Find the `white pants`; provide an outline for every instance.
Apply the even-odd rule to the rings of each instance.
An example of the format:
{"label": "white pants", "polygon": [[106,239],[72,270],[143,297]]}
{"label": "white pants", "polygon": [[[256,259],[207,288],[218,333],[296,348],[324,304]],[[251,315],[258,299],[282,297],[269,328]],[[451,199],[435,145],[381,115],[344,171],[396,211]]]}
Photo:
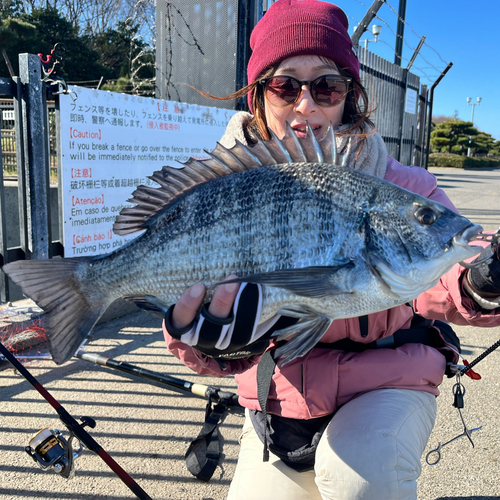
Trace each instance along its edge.
{"label": "white pants", "polygon": [[316,454],[315,471],[298,472],[287,466],[277,457],[271,453],[269,462],[262,462],[263,445],[254,430],[248,414],[242,431],[240,453],[234,477],[229,490],[227,500],[416,500],[416,482],[421,472],[421,458],[434,424],[437,408],[435,396],[425,392],[397,389],[383,389],[364,394],[343,406],[333,417],[321,439]]}

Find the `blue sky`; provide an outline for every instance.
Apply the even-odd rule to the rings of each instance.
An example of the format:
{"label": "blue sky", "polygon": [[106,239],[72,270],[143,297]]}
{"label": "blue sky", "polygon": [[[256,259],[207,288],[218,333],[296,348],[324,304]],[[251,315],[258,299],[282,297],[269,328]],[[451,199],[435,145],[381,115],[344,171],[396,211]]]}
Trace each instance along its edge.
{"label": "blue sky", "polygon": [[[471,121],[472,107],[467,104],[467,97],[471,97],[474,104],[480,96],[482,103],[474,108],[474,125],[479,129],[492,135],[495,139],[500,140],[500,43],[499,36],[500,2],[496,0],[476,0],[472,2],[464,0],[407,0],[402,66],[406,67],[422,36],[426,37],[425,43],[411,70],[421,77],[421,84],[432,85],[450,61],[454,64],[435,89],[434,93],[433,116],[444,115],[452,117],[456,111],[459,119]],[[370,25],[379,24],[383,28],[378,43],[369,43],[369,50],[394,63],[395,34],[397,29],[397,14],[400,0],[389,0],[380,9],[377,16]],[[351,35],[354,26],[360,22],[374,0],[334,0],[348,15]],[[374,39],[366,32],[361,39]]]}

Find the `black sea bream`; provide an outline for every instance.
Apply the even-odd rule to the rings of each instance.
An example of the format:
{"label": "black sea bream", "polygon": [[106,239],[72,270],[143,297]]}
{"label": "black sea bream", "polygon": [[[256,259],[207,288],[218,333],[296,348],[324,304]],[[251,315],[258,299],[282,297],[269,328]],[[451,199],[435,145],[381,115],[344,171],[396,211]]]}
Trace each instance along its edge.
{"label": "black sea bream", "polygon": [[340,164],[332,130],[318,143],[310,128],[305,138],[297,138],[290,127],[281,141],[276,138],[247,147],[239,143],[228,151],[219,144],[208,160],[190,160],[181,168],[165,167],[151,177],[160,187],[139,186],[131,200],[137,206],[124,208],[114,224],[115,233],[123,235],[145,230],[137,239],[109,254],[101,256],[8,263],[3,269],[46,313],[47,336],[54,361],[60,364],[70,359],[102,314],[114,300],[121,297],[161,311],[177,301],[181,294],[194,283],[201,282],[208,286],[207,301],[213,292],[214,285],[234,273],[243,282],[261,283],[265,289],[261,323],[276,314],[299,316],[300,322],[276,337],[290,340],[278,351],[283,363],[305,354],[322,337],[332,320],[369,314],[408,302],[436,284],[441,276],[457,263],[481,251],[467,243],[482,229],[444,206],[378,178]]}

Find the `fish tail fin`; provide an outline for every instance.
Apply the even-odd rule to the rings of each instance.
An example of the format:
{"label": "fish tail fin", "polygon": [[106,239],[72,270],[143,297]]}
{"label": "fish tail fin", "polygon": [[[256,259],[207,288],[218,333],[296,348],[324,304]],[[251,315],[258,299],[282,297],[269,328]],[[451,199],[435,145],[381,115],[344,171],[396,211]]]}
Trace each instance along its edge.
{"label": "fish tail fin", "polygon": [[92,289],[92,298],[87,296],[76,273],[77,269],[81,270],[89,265],[93,258],[82,257],[61,259],[16,261],[5,265],[2,270],[21,288],[24,294],[36,302],[44,311],[44,324],[50,352],[55,363],[59,365],[70,359],[76,351],[97,321],[107,308],[110,300],[99,296],[98,290]]}

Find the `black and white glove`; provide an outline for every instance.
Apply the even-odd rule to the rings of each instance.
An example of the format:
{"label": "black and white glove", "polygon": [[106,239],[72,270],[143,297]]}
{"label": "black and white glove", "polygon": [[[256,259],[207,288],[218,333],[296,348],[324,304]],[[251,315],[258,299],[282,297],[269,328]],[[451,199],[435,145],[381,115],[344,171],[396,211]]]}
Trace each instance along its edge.
{"label": "black and white glove", "polygon": [[219,361],[224,369],[224,362],[248,357],[263,354],[269,345],[273,328],[280,316],[275,316],[261,325],[258,325],[262,308],[262,288],[260,284],[254,284],[242,283],[234,303],[232,315],[227,318],[218,318],[211,315],[208,311],[208,303],[203,305],[199,318],[183,329],[177,329],[172,326],[171,319],[172,311],[174,306],[170,307],[165,316],[165,324],[167,331],[173,338],[193,347],[204,354]]}
{"label": "black and white glove", "polygon": [[471,285],[477,292],[500,296],[500,252],[499,248],[500,238],[500,229],[494,235],[490,246],[484,248],[476,260],[479,260],[485,258],[493,252],[492,261],[488,264],[483,264],[478,267],[475,267],[469,270],[469,275],[468,277]]}

